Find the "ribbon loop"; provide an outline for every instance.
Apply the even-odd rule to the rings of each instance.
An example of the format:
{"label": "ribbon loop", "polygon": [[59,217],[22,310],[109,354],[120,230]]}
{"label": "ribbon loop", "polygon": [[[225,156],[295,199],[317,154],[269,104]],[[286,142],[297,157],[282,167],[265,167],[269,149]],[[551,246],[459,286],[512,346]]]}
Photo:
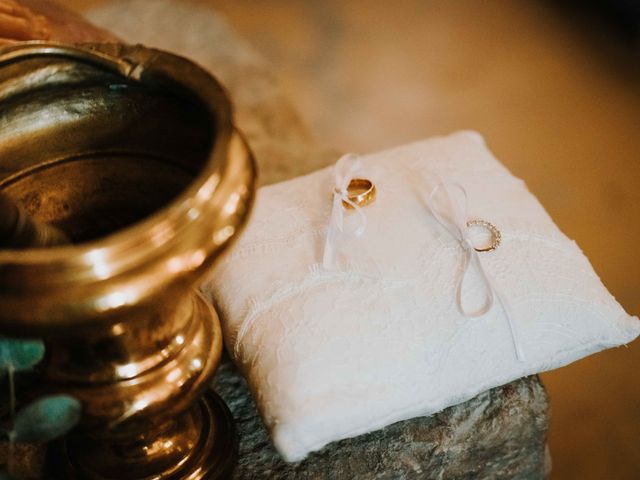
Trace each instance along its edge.
{"label": "ribbon loop", "polygon": [[[349,197],[348,188],[356,173],[361,167],[361,163],[357,155],[351,153],[343,156],[338,160],[335,166],[335,186],[333,192],[333,197],[332,208],[330,216],[324,248],[323,259],[323,267],[327,269],[333,268],[336,247],[341,235],[348,235],[358,237],[362,235],[366,228],[366,216],[359,205],[352,201]],[[358,225],[353,231],[345,231],[344,218],[344,209],[343,202],[352,207],[358,216]]]}
{"label": "ribbon loop", "polygon": [[[456,302],[458,310],[466,318],[476,318],[484,315],[490,311],[496,298],[501,305],[508,323],[517,359],[523,362],[525,358],[517,330],[513,321],[511,311],[508,303],[496,288],[493,281],[485,269],[468,233],[467,220],[467,193],[463,186],[457,183],[449,181],[441,181],[433,189],[427,199],[427,204],[432,214],[439,224],[447,230],[459,243],[464,253],[462,273],[456,287]],[[471,312],[465,308],[462,296],[463,285],[469,271],[472,266],[479,276],[487,292],[484,304],[478,310]],[[449,206],[445,207],[435,202],[435,197],[440,191],[444,191]],[[455,190],[459,191],[459,198],[453,198],[450,194]]]}

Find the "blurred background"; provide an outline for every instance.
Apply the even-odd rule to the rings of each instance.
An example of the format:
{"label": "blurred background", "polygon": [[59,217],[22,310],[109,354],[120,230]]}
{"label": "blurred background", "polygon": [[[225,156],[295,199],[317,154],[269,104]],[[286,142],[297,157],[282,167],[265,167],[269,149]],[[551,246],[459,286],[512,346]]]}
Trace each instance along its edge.
{"label": "blurred background", "polygon": [[[630,314],[640,315],[640,38],[640,1],[621,0],[581,2],[506,0],[400,0],[384,2],[361,0],[182,0],[195,5],[215,8],[276,67],[287,93],[321,141],[345,151],[364,153],[459,129],[475,129],[482,133],[498,158],[527,183],[563,231],[578,242],[605,283]],[[640,340],[629,346],[604,352],[542,376],[551,397],[552,417],[549,441],[553,463],[552,479],[640,479]],[[107,0],[68,0],[61,2],[91,17]]]}

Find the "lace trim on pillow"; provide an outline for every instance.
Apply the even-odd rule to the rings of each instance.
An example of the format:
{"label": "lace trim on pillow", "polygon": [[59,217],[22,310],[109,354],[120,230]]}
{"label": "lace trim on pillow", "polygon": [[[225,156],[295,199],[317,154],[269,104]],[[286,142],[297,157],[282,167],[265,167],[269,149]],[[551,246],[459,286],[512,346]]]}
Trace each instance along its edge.
{"label": "lace trim on pillow", "polygon": [[308,276],[301,281],[283,286],[267,299],[261,301],[255,298],[249,299],[249,310],[237,331],[235,338],[232,343],[234,344],[234,354],[239,358],[242,340],[262,313],[272,308],[276,305],[290,298],[302,293],[306,290],[319,285],[337,281],[345,283],[367,281],[374,282],[387,287],[401,287],[413,284],[419,276],[411,279],[394,280],[384,279],[376,275],[350,271],[345,272],[325,270],[321,264],[315,264],[310,267]]}
{"label": "lace trim on pillow", "polygon": [[[321,264],[317,263],[310,266],[308,275],[300,281],[288,282],[277,287],[274,293],[264,300],[253,297],[248,300],[248,309],[246,314],[230,343],[234,345],[234,355],[239,359],[243,340],[258,318],[281,302],[304,293],[308,289],[319,285],[337,281],[345,283],[367,281],[390,287],[398,287],[411,285],[420,280],[425,275],[420,271],[414,276],[401,279],[389,279],[381,277],[382,272],[369,273],[363,272],[355,264],[348,264],[344,266],[347,271],[326,271]],[[504,240],[517,239],[529,242],[534,241],[544,244],[546,248],[551,248],[571,257],[577,256],[582,258],[580,251],[575,249],[573,241],[561,234],[549,236],[548,232],[533,232],[530,225],[525,222],[517,221],[509,221],[510,225],[518,227],[525,227],[524,231],[504,232]],[[457,252],[458,248],[454,241],[449,245],[441,245],[437,250],[423,251],[423,257],[416,262],[421,265],[427,265],[437,254]],[[260,245],[246,246],[240,254],[249,256],[260,249]],[[592,276],[593,272],[585,265],[583,275]],[[313,234],[322,235],[321,230],[315,230]],[[261,252],[265,252],[264,248],[275,247],[262,245]],[[495,265],[499,270],[501,266]]]}

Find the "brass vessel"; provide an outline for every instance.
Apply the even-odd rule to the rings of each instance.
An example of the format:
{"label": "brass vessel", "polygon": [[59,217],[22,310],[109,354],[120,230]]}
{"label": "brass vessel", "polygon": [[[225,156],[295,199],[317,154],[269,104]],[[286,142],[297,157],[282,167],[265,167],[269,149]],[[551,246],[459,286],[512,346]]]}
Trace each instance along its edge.
{"label": "brass vessel", "polygon": [[72,244],[39,249],[36,240],[30,248],[0,249],[0,333],[7,336],[43,338],[48,352],[42,368],[42,389],[32,395],[62,391],[79,399],[84,407],[81,424],[50,451],[52,474],[61,479],[186,479],[225,478],[232,467],[236,446],[232,421],[225,404],[207,388],[223,350],[217,313],[195,289],[218,256],[228,247],[246,221],[255,190],[255,166],[248,147],[233,126],[230,102],[218,82],[196,65],[180,57],[139,46],[109,44],[74,47],[47,43],[27,43],[0,51],[0,192],[38,225],[48,225],[68,238]]}

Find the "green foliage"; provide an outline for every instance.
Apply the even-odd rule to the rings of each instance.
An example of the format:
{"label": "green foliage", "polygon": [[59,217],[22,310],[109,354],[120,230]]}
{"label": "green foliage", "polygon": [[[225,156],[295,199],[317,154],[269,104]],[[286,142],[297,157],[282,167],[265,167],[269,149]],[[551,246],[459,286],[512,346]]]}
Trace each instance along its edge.
{"label": "green foliage", "polygon": [[15,340],[14,339],[0,339],[0,368],[4,371],[8,370],[11,366],[18,371],[27,369],[32,367],[42,360],[45,350],[43,342],[36,340]]}
{"label": "green foliage", "polygon": [[18,412],[14,421],[13,431],[14,439],[19,442],[47,442],[57,437],[64,435],[78,423],[81,413],[81,405],[79,401],[69,395],[54,395],[41,398]]}
{"label": "green foliage", "polygon": [[[19,442],[47,442],[66,433],[78,423],[81,413],[81,405],[79,401],[67,395],[54,395],[41,398],[22,409],[15,415],[11,432],[8,433],[12,439]],[[12,369],[19,372],[30,369],[42,360],[45,352],[44,342],[37,340],[20,340],[0,338],[0,373],[5,374]],[[0,480],[8,478],[5,473],[0,473]],[[11,386],[14,380],[10,379]]]}

